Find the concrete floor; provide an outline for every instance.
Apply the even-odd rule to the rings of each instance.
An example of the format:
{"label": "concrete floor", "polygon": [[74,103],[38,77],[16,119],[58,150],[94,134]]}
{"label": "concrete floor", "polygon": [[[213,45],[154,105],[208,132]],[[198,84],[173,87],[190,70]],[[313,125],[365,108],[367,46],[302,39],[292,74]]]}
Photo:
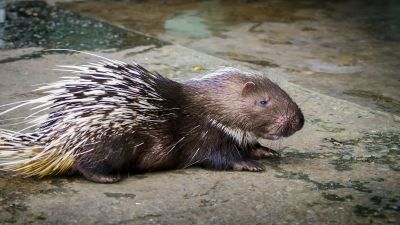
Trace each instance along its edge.
{"label": "concrete floor", "polygon": [[[25,223],[44,224],[48,223],[73,224],[284,224],[396,224],[400,221],[399,212],[400,188],[398,172],[400,168],[398,157],[400,121],[398,117],[361,107],[355,104],[316,93],[292,84],[279,77],[278,71],[266,70],[261,72],[275,80],[294,97],[305,113],[306,124],[302,131],[280,143],[263,143],[282,151],[282,159],[263,161],[268,171],[261,173],[235,172],[217,172],[194,168],[190,169],[133,176],[119,183],[108,185],[90,183],[80,177],[57,177],[40,180],[15,178],[5,174],[0,177],[1,196],[0,219],[2,223]],[[179,46],[169,45],[142,53],[132,49],[110,53],[97,53],[104,56],[129,62],[136,61],[148,68],[175,79],[185,79],[199,76],[222,65],[233,65],[232,63]],[[62,55],[54,54],[35,59],[23,60],[1,64],[1,94],[0,104],[33,97],[38,94],[29,91],[31,83],[41,83],[56,80],[60,74],[51,70],[56,64],[79,64],[97,60],[84,55]],[[22,52],[33,51],[38,49],[0,51],[0,59]],[[27,113],[22,110],[8,117],[15,117]],[[204,69],[200,72],[194,72],[195,65]],[[236,62],[235,67],[250,70]]]}

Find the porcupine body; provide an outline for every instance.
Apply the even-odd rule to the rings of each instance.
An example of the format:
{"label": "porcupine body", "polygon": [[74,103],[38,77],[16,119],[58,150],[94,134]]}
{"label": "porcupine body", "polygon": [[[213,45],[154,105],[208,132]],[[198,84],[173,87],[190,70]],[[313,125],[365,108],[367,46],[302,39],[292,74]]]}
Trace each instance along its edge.
{"label": "porcupine body", "polygon": [[27,101],[2,113],[27,105],[38,105],[36,114],[47,110],[51,111],[30,121],[39,128],[32,134],[23,134],[4,130],[0,131],[0,165],[3,169],[25,176],[43,176],[77,172],[83,174],[87,179],[97,182],[115,182],[121,179],[121,174],[134,173],[199,166],[212,169],[260,171],[264,169],[263,165],[252,159],[274,156],[275,152],[258,144],[257,138],[276,139],[289,136],[303,127],[304,119],[300,109],[284,91],[266,77],[247,73],[231,68],[221,69],[200,79],[195,79],[180,83],[148,71],[137,64],[128,64],[114,60],[105,59],[101,62],[80,66],[62,66],[64,70],[70,71],[75,75],[41,88],[47,95],[43,97]]}

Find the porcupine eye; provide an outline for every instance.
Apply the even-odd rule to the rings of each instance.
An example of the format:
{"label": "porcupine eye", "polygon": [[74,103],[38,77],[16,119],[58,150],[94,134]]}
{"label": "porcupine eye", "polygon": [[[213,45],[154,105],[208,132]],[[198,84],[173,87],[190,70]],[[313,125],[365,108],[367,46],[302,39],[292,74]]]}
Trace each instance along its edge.
{"label": "porcupine eye", "polygon": [[259,105],[262,107],[267,107],[268,103],[268,101],[267,100],[263,100],[259,102]]}

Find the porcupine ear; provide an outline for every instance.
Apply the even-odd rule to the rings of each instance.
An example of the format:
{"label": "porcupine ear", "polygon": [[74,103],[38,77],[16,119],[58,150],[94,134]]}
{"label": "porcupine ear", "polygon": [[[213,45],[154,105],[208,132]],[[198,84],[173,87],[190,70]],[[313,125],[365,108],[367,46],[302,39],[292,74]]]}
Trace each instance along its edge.
{"label": "porcupine ear", "polygon": [[244,98],[245,97],[249,95],[255,91],[256,87],[255,83],[253,82],[247,82],[243,85],[242,89],[241,94]]}

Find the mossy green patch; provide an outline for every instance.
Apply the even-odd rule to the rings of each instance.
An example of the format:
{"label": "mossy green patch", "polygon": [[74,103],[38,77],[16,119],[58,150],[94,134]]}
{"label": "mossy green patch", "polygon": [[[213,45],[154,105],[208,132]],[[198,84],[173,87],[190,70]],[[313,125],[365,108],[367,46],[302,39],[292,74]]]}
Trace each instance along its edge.
{"label": "mossy green patch", "polygon": [[382,201],[383,197],[379,196],[374,196],[369,199],[376,205],[380,205]]}
{"label": "mossy green patch", "polygon": [[336,157],[331,162],[335,167],[336,170],[341,171],[351,170],[353,164],[361,162],[388,164],[392,170],[397,171],[400,169],[399,161],[400,157],[399,153],[400,151],[400,135],[398,130],[390,130],[382,132],[380,131],[368,131],[365,130],[361,131],[362,136],[360,138],[344,140],[338,140],[334,138],[327,138],[323,139],[323,147],[333,149],[337,152]]}
{"label": "mossy green patch", "polygon": [[353,189],[361,192],[372,193],[372,190],[364,186],[370,182],[353,181],[350,181],[350,187]]}
{"label": "mossy green patch", "polygon": [[354,198],[350,195],[347,195],[343,197],[341,197],[335,194],[327,193],[322,193],[322,196],[326,199],[332,201],[337,201],[341,202],[354,200],[352,199]]}
{"label": "mossy green patch", "polygon": [[301,172],[296,172],[284,171],[280,174],[275,176],[279,178],[294,179],[306,181],[306,182],[314,184],[318,190],[334,190],[339,188],[343,188],[347,187],[343,185],[342,184],[331,181],[330,182],[322,183],[311,179],[308,174],[305,174]]}
{"label": "mossy green patch", "polygon": [[[49,5],[43,1],[16,1],[14,2],[8,2],[5,7],[6,14],[4,23],[0,23],[0,41],[0,49],[9,49],[33,47],[41,47],[47,49],[66,49],[85,50],[108,49],[114,49],[118,50],[140,46],[154,46],[159,47],[166,44],[166,43],[142,34],[126,30],[98,21],[82,16],[78,14]],[[5,63],[23,59],[28,59],[40,57],[44,54],[55,53],[53,52],[38,51],[33,53],[17,57],[6,58],[0,61],[0,63]]]}
{"label": "mossy green patch", "polygon": [[386,218],[386,217],[382,212],[381,210],[369,208],[370,207],[360,205],[356,205],[354,208],[354,212],[357,216],[366,217],[370,217],[370,216],[378,218]]}
{"label": "mossy green patch", "polygon": [[329,159],[337,156],[338,154],[335,152],[323,152],[307,151],[301,151],[297,149],[289,147],[283,147],[281,151],[281,156],[282,158],[297,159]]}
{"label": "mossy green patch", "polygon": [[372,190],[364,186],[370,182],[363,182],[355,180],[353,180],[349,181],[349,184],[343,184],[336,182],[332,181],[326,182],[319,182],[310,178],[309,175],[301,172],[296,172],[286,171],[282,169],[281,169],[278,175],[275,176],[278,178],[292,179],[301,180],[310,183],[314,184],[317,190],[323,191],[330,190],[334,190],[344,188],[348,188],[361,192],[372,193]]}
{"label": "mossy green patch", "polygon": [[371,180],[378,182],[382,182],[386,179],[382,178],[372,178]]}
{"label": "mossy green patch", "polygon": [[107,192],[103,194],[107,197],[120,199],[121,198],[127,198],[132,199],[136,197],[136,195],[131,193],[117,193],[111,192]]}

